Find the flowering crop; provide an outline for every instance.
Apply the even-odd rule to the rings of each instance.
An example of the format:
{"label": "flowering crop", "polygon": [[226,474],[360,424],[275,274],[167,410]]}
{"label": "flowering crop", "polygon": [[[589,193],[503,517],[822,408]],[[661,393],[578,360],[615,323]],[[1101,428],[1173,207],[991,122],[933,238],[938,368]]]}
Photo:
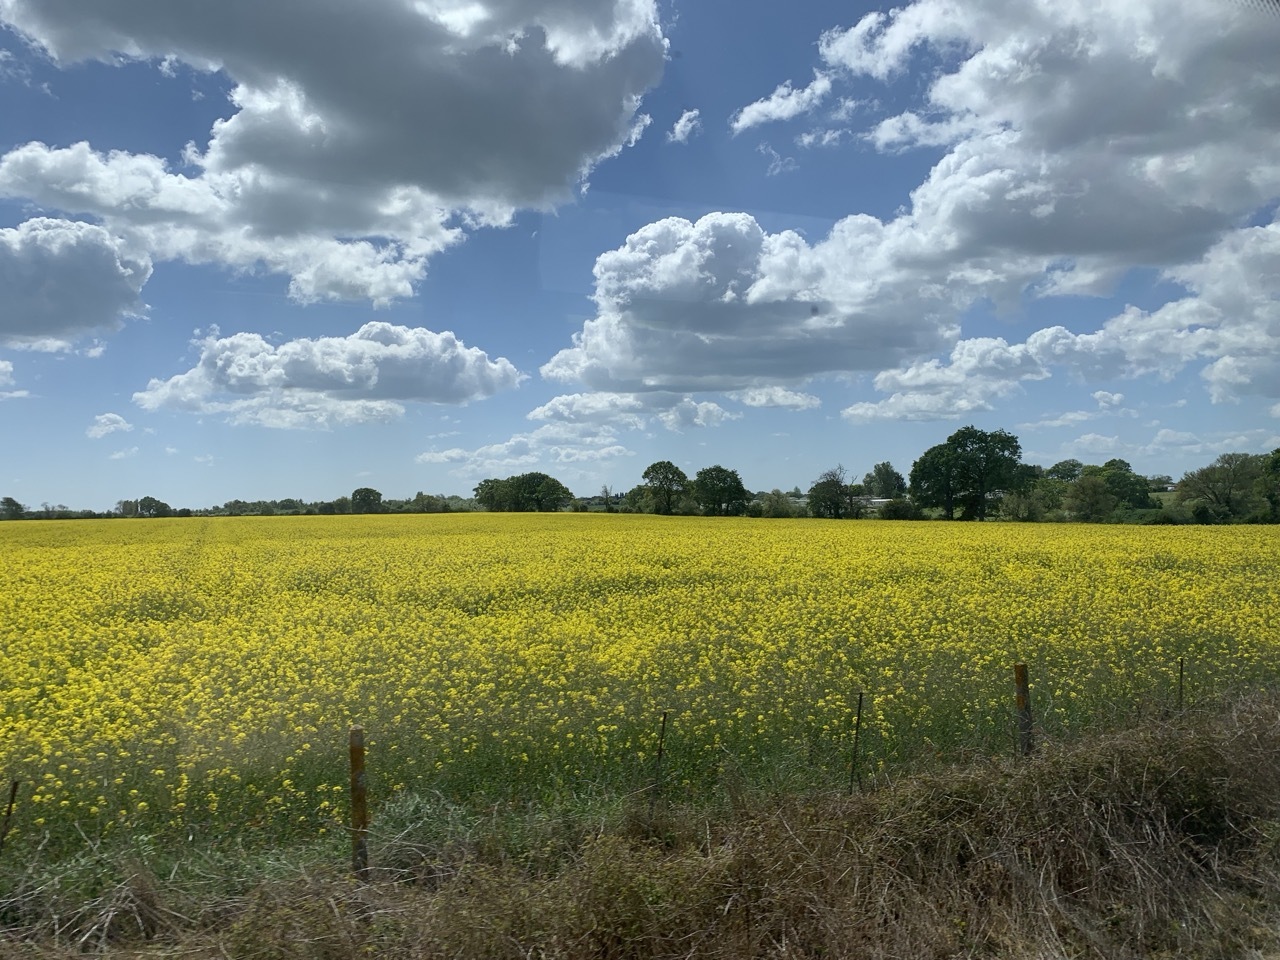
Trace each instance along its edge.
{"label": "flowering crop", "polygon": [[105,833],[124,827],[193,838],[261,828],[264,836],[311,835],[333,826],[345,802],[345,728],[356,721],[368,729],[374,800],[405,789],[496,799],[631,789],[650,775],[661,713],[669,710],[669,775],[696,792],[726,772],[763,777],[789,765],[841,778],[857,693],[869,694],[863,729],[869,764],[911,755],[922,747],[1008,749],[1013,662],[1030,663],[1038,723],[1060,731],[1147,703],[1173,704],[1179,656],[1187,658],[1189,698],[1275,677],[1280,641],[1271,618],[1280,606],[1280,541],[1270,529],[731,520],[632,516],[466,515],[0,523],[0,775],[35,785],[16,827],[25,834]]}

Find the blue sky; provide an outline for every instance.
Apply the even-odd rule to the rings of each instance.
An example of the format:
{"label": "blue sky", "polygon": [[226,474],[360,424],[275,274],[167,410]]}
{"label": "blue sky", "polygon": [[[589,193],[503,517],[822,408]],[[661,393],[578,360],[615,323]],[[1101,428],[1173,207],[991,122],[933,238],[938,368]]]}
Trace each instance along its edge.
{"label": "blue sky", "polygon": [[631,488],[651,461],[736,468],[750,489],[805,487],[838,462],[856,476],[887,459],[905,473],[922,452],[965,424],[1017,433],[1028,462],[1129,460],[1140,473],[1181,475],[1228,451],[1265,452],[1280,444],[1280,16],[1240,0],[915,0],[897,8],[872,4],[622,0],[230,0],[212,5],[153,0],[0,0],[0,495],[100,509],[144,494],[196,508],[239,498],[329,499],[368,484],[395,498],[421,491],[467,494],[480,479],[542,469],[581,495]]}

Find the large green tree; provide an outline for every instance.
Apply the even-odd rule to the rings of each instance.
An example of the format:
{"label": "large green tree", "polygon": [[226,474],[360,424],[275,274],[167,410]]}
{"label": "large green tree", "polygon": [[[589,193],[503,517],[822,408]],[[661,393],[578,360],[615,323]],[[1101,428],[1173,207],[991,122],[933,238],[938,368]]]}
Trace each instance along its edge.
{"label": "large green tree", "polygon": [[1091,472],[1087,469],[1069,486],[1064,499],[1064,505],[1074,518],[1083,522],[1100,522],[1110,517],[1114,512],[1118,502],[1117,498],[1110,490],[1101,472]]}
{"label": "large green tree", "polygon": [[350,508],[352,513],[361,514],[378,513],[383,511],[383,494],[372,487],[362,487],[353,491],[350,500]]}
{"label": "large green tree", "polygon": [[910,488],[913,499],[921,506],[941,507],[946,518],[953,519],[956,507],[962,508],[964,518],[986,520],[990,507],[1004,491],[1023,489],[1032,477],[1020,467],[1021,448],[1017,437],[1003,430],[983,431],[971,425],[952,433],[945,443],[930,448],[912,465]]}
{"label": "large green tree", "polygon": [[23,504],[12,497],[7,496],[0,500],[0,519],[7,520],[18,520],[24,517],[26,510]]}
{"label": "large green tree", "polygon": [[1017,437],[1004,430],[984,431],[968,425],[955,433],[946,441],[957,453],[962,490],[960,496],[966,518],[986,520],[989,506],[1001,492],[1020,488],[1025,480],[1020,470],[1021,447]]}
{"label": "large green tree", "polygon": [[840,464],[823,472],[811,486],[808,492],[808,504],[811,515],[818,518],[840,519],[846,515],[848,508],[848,495],[845,469]]}
{"label": "large green tree", "polygon": [[138,502],[137,515],[141,517],[168,517],[172,515],[172,509],[170,505],[151,496],[144,496]]}
{"label": "large green tree", "polygon": [[693,485],[694,498],[706,514],[714,516],[724,516],[737,515],[743,512],[750,497],[737,471],[719,465],[715,465],[701,470],[696,474]]}
{"label": "large green tree", "polygon": [[909,489],[912,500],[920,507],[936,507],[942,509],[945,519],[954,519],[954,512],[961,490],[960,466],[957,452],[951,445],[944,443],[929,448],[914,463],[910,472]]}
{"label": "large green tree", "polygon": [[500,479],[485,479],[474,488],[475,501],[484,509],[497,512],[555,512],[564,509],[573,499],[573,494],[558,480],[542,472],[533,472]]}
{"label": "large green tree", "polygon": [[1221,520],[1244,518],[1259,507],[1258,481],[1264,476],[1267,457],[1242,453],[1224,453],[1208,466],[1184,474],[1177,487],[1178,499],[1207,507],[1206,516]]}
{"label": "large green tree", "polygon": [[893,466],[889,461],[878,463],[864,476],[863,483],[869,496],[879,499],[892,499],[900,497],[906,493],[907,487],[906,479]]}
{"label": "large green tree", "polygon": [[1108,490],[1120,505],[1126,505],[1135,509],[1155,508],[1159,504],[1150,497],[1150,485],[1146,477],[1136,474],[1129,463],[1122,459],[1116,458],[1106,462],[1102,467],[1100,474]]}
{"label": "large green tree", "polygon": [[689,478],[680,468],[669,461],[660,461],[652,464],[643,472],[642,478],[649,489],[655,506],[655,512],[668,515],[672,513],[689,486]]}

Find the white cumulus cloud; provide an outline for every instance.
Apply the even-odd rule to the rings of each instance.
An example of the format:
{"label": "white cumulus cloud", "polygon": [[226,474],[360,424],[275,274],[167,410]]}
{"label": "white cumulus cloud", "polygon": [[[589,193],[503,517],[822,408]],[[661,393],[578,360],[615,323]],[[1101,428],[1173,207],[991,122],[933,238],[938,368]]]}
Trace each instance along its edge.
{"label": "white cumulus cloud", "polygon": [[157,258],[264,267],[290,276],[290,293],[299,299],[364,298],[379,302],[409,295],[431,255],[459,240],[468,225],[507,224],[514,210],[562,203],[596,164],[633,142],[645,119],[638,111],[643,95],[661,76],[666,49],[653,0],[535,0],[530,3],[369,0],[350,6],[295,0],[174,6],[166,0],[123,0],[84,7],[70,0],[4,0],[0,19],[63,66],[85,59],[146,61],[165,77],[180,62],[200,71],[221,71],[231,80],[234,114],[212,126],[206,145],[189,145],[179,173],[153,155],[28,143],[0,158],[0,195],[98,218],[113,235],[125,237]]}
{"label": "white cumulus cloud", "polygon": [[73,342],[95,331],[118,328],[124,318],[144,315],[146,308],[139,295],[151,272],[150,258],[133,251],[127,244],[98,225],[57,219],[37,218],[0,232],[0,345],[51,350],[68,349]]}
{"label": "white cumulus cloud", "polygon": [[782,84],[768,97],[754,102],[742,108],[731,118],[730,127],[735,135],[753,127],[770,122],[791,119],[814,110],[831,93],[832,85],[830,77],[816,70],[814,79],[809,85],[799,89],[793,88],[789,81]]}
{"label": "white cumulus cloud", "polygon": [[452,334],[371,321],[348,337],[302,338],[275,346],[256,333],[239,333],[223,338],[215,332],[198,341],[200,359],[194,368],[165,380],[152,379],[146,389],[135,394],[134,401],[148,411],[165,409],[226,415],[232,422],[287,428],[322,426],[399,418],[407,401],[457,405],[516,387],[523,376],[506,358],[491,359],[479,348],[467,347]]}
{"label": "white cumulus cloud", "polygon": [[130,432],[135,428],[121,415],[114,413],[106,413],[95,416],[93,425],[86,430],[86,435],[93,439],[99,439],[115,432]]}

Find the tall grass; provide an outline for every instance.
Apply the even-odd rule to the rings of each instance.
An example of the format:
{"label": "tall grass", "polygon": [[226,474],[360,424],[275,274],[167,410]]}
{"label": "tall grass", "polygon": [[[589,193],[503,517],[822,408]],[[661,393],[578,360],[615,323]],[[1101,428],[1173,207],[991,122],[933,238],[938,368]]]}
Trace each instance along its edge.
{"label": "tall grass", "polygon": [[371,882],[358,884],[343,870],[340,844],[191,857],[139,837],[56,864],[7,856],[0,869],[4,890],[0,955],[18,960],[97,954],[108,957],[271,958],[429,960],[713,958],[1068,957],[1255,957],[1280,945],[1280,697],[1268,696],[1167,717],[1065,742],[1051,740],[1031,759],[980,760],[884,778],[865,793],[789,790],[728,781],[700,803],[664,802],[652,808],[644,796],[571,805],[461,805],[433,795],[401,796],[374,824]]}

